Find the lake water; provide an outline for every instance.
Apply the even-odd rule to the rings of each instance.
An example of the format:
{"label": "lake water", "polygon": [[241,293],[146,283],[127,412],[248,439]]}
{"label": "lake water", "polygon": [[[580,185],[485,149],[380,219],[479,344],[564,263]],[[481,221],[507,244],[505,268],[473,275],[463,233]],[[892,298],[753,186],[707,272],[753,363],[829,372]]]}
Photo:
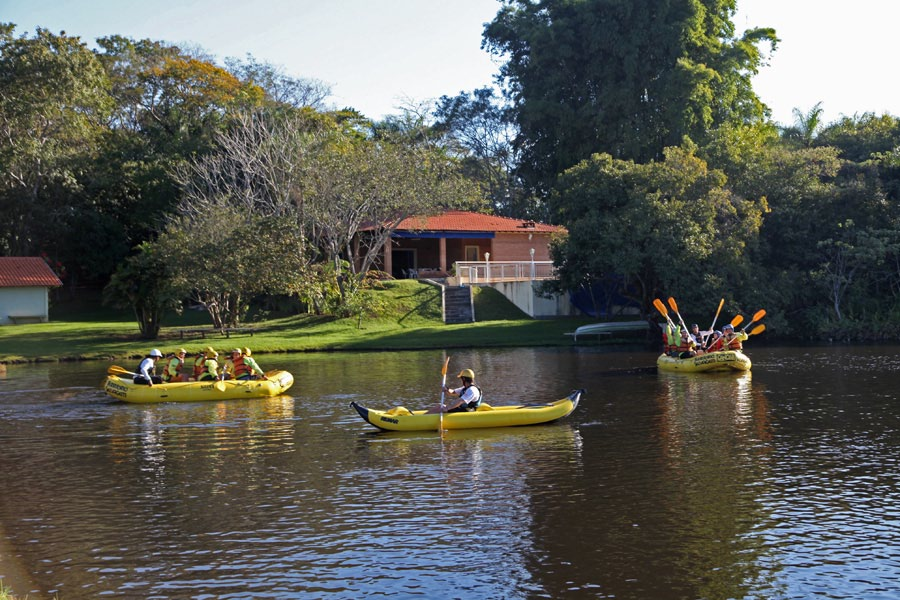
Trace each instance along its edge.
{"label": "lake water", "polygon": [[348,408],[351,400],[376,408],[419,407],[438,401],[443,355],[438,351],[259,356],[263,369],[288,368],[298,381],[288,397],[203,404],[130,405],[109,399],[99,388],[107,363],[10,365],[0,382],[0,575],[29,598],[387,598],[686,598],[899,598],[900,587],[900,346],[767,348],[750,346],[751,374],[667,374],[655,372],[655,353],[602,350],[598,347],[453,351],[449,374],[471,367],[491,404],[555,400],[580,387],[587,391],[577,411],[561,422],[535,427],[438,433],[379,433]]}

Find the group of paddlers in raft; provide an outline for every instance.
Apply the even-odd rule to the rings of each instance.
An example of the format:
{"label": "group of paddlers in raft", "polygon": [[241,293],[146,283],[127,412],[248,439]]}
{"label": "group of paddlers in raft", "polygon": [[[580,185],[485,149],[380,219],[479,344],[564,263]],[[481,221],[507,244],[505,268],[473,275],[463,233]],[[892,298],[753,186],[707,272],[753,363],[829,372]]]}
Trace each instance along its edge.
{"label": "group of paddlers in raft", "polygon": [[695,323],[691,327],[690,331],[677,325],[668,324],[663,332],[664,352],[669,356],[677,358],[691,358],[698,355],[725,350],[743,350],[742,342],[749,337],[745,331],[735,331],[734,326],[729,323],[724,326],[722,330],[700,331],[699,325]]}
{"label": "group of paddlers in raft", "polygon": [[[765,310],[761,310],[754,314],[753,319],[743,330],[736,331],[735,327],[744,319],[739,315],[720,330],[714,330],[715,324],[724,303],[724,298],[720,303],[710,330],[701,331],[698,324],[694,323],[688,331],[678,310],[674,298],[670,297],[667,301],[678,317],[680,324],[673,322],[661,300],[655,299],[653,304],[666,319],[667,323],[662,333],[663,345],[663,352],[670,357],[684,359],[720,351],[741,351],[743,347],[742,342],[748,339],[747,327],[761,319],[765,314]],[[750,334],[761,332],[765,326],[760,324]]]}

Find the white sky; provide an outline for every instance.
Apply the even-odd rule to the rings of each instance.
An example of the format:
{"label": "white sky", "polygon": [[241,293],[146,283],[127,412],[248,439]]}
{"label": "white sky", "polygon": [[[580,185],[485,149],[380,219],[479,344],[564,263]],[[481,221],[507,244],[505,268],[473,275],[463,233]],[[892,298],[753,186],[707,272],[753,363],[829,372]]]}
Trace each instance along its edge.
{"label": "white sky", "polygon": [[[332,86],[334,107],[352,106],[375,120],[393,112],[407,100],[422,101],[490,85],[499,66],[480,47],[483,25],[493,18],[501,4],[494,0],[137,0],[0,0],[0,21],[16,23],[16,35],[31,34],[37,26],[78,36],[91,46],[97,37],[116,34],[199,46],[217,58],[252,56],[283,67],[289,75],[320,79]],[[807,0],[738,0],[739,11],[734,21],[739,31],[755,26],[774,26],[782,43],[753,83],[757,93],[772,110],[775,121],[792,124],[794,107],[805,112],[822,100],[825,122],[862,112],[900,114],[900,77],[896,77],[893,36],[900,19],[900,3],[896,0],[855,0],[852,4]]]}

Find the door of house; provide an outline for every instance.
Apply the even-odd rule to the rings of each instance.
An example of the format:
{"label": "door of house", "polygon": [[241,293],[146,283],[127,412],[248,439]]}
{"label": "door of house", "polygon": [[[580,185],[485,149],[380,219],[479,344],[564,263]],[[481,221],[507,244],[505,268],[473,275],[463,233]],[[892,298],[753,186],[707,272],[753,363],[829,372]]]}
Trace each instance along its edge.
{"label": "door of house", "polygon": [[415,249],[393,249],[391,254],[392,266],[392,270],[391,274],[394,278],[399,279],[411,278],[415,276],[416,262],[416,253]]}

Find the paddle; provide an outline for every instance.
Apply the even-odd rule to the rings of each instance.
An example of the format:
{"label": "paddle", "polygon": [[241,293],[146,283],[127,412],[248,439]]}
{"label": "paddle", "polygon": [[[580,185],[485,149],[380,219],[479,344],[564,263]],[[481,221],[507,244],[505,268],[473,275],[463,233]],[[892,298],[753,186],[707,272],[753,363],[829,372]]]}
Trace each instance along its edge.
{"label": "paddle", "polygon": [[680,323],[684,331],[689,331],[685,323],[678,310],[677,303],[673,297],[669,297],[668,300],[669,305],[677,315]]}
{"label": "paddle", "polygon": [[730,323],[731,323],[732,327],[737,327],[743,320],[743,319],[742,315],[738,314],[732,319]]}
{"label": "paddle", "polygon": [[744,326],[742,330],[745,331],[754,323],[762,319],[766,315],[766,311],[763,309],[758,310],[753,316],[752,320],[745,326]]}
{"label": "paddle", "polygon": [[667,310],[664,305],[660,299],[657,298],[652,301],[654,305],[657,309],[666,319],[670,326],[674,329],[675,325],[669,316]]}
{"label": "paddle", "polygon": [[224,392],[226,388],[224,381],[225,373],[225,369],[223,365],[222,372],[219,378],[215,381],[214,386],[219,392]]}
{"label": "paddle", "polygon": [[449,355],[446,359],[442,368],[442,375],[441,394],[439,418],[439,431],[443,432],[442,422],[443,418],[445,396],[446,376],[450,359]]}
{"label": "paddle", "polygon": [[107,369],[108,375],[113,375],[117,376],[124,375],[137,376],[137,374],[126,370],[120,366],[112,365]]}
{"label": "paddle", "polygon": [[703,342],[705,346],[705,344],[707,337],[712,334],[715,330],[715,324],[722,308],[724,304],[724,297],[720,301],[720,302],[711,326],[710,329],[710,333],[706,336],[704,336]]}
{"label": "paddle", "polygon": [[756,335],[757,334],[761,333],[766,330],[766,325],[764,324],[760,324],[751,330],[748,334],[748,336]]}
{"label": "paddle", "polygon": [[[669,330],[664,337],[667,343],[673,346],[678,344],[672,344],[671,337],[675,336],[676,326],[669,316],[666,307],[658,297],[652,301],[656,308],[666,319],[669,326]],[[680,338],[680,332],[676,337]],[[665,347],[664,351],[668,349]]]}

